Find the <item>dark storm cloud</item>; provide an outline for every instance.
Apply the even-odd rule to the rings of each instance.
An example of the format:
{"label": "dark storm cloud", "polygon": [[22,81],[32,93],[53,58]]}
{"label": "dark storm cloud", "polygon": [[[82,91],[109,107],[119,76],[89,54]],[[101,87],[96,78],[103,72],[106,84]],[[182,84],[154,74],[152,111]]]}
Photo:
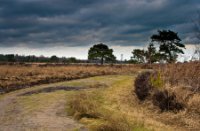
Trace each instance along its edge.
{"label": "dark storm cloud", "polygon": [[200,8],[200,4],[199,0],[122,0],[103,0],[99,1],[91,0],[0,0],[0,45],[5,47],[10,46],[22,45],[31,47],[56,46],[60,45],[73,46],[83,46],[99,42],[106,42],[113,45],[120,45],[124,46],[129,45],[143,45],[148,41],[151,34],[156,32],[157,29],[171,29],[180,33],[182,39],[186,42],[193,42],[195,38],[193,31],[192,19],[195,14]]}

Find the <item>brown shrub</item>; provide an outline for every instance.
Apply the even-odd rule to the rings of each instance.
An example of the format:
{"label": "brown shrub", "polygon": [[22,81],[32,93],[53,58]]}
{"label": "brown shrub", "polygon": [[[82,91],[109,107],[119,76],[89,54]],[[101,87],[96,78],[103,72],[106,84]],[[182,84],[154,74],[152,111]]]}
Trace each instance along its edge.
{"label": "brown shrub", "polygon": [[174,93],[170,93],[166,90],[162,91],[157,91],[153,94],[152,99],[154,105],[159,107],[162,111],[178,111],[183,109],[184,108],[184,104],[183,104],[177,101],[179,100],[176,99],[176,95]]}
{"label": "brown shrub", "polygon": [[152,90],[152,87],[150,79],[151,79],[152,72],[148,71],[147,72],[143,72],[136,77],[134,85],[135,85],[135,89],[134,91],[139,100],[143,101],[144,100],[150,95],[150,90]]}

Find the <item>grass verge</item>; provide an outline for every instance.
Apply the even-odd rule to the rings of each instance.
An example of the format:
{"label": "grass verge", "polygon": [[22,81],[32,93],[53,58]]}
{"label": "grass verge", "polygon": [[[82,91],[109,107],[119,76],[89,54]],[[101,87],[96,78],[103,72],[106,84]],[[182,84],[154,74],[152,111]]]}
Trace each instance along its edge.
{"label": "grass verge", "polygon": [[[82,123],[87,125],[90,130],[101,131],[146,131],[151,130],[146,128],[142,121],[139,121],[129,115],[128,112],[123,112],[122,107],[126,105],[124,105],[122,100],[125,96],[122,96],[124,89],[130,86],[131,86],[133,80],[133,76],[120,76],[119,80],[110,85],[108,88],[104,88],[92,90],[83,91],[79,92],[74,92],[74,94],[68,96],[68,100],[67,109],[68,114],[72,116],[76,119],[80,121]],[[110,81],[112,81],[111,78]]]}

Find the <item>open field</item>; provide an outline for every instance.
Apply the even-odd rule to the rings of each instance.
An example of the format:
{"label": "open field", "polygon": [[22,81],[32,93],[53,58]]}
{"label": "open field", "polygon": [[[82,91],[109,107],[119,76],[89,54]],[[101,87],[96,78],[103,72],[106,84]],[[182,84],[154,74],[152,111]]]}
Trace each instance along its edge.
{"label": "open field", "polygon": [[[41,66],[37,65],[25,66],[11,66],[7,67],[2,65],[0,68],[4,69],[2,75],[11,83],[18,87],[17,84],[22,85],[28,85],[32,88],[27,88],[0,95],[0,124],[0,130],[18,131],[25,130],[63,130],[72,131],[76,130],[85,131],[89,130],[94,131],[161,131],[165,130],[170,131],[185,131],[192,130],[196,131],[200,129],[200,98],[198,81],[199,71],[199,63],[187,63],[185,64],[152,65],[153,70],[142,69],[144,65],[136,66],[75,66],[77,65],[69,66]],[[140,74],[144,72],[156,72],[159,74],[153,82],[155,89],[151,88],[149,95],[145,100],[141,101],[138,97],[135,91],[137,86],[135,82],[141,75]],[[183,108],[180,110],[176,110],[170,109],[162,110],[159,106],[154,104],[154,99],[153,94],[160,93],[168,91],[168,96],[164,96],[164,100],[168,102],[166,106],[171,102],[168,98],[173,94],[172,102],[179,102],[183,104]],[[46,84],[34,86],[29,85],[31,80],[45,80],[48,76],[53,76]],[[143,77],[140,86],[142,88],[150,85],[145,85],[146,78]],[[18,77],[21,83],[14,79],[11,76]],[[27,75],[31,73],[38,72],[34,75]],[[152,76],[150,76],[150,83],[152,80]],[[61,80],[64,82],[55,83]],[[162,103],[162,98],[158,100]],[[58,79],[65,77],[67,79]],[[11,80],[15,80],[15,84]],[[25,84],[20,84],[24,82]]]}
{"label": "open field", "polygon": [[186,110],[181,111],[177,113],[171,112],[161,112],[155,107],[148,102],[142,103],[140,102],[132,91],[135,77],[138,74],[132,75],[111,75],[94,77],[83,79],[44,85],[32,88],[28,88],[2,95],[0,99],[1,110],[0,113],[1,117],[0,122],[1,123],[0,130],[28,130],[32,129],[37,130],[65,130],[69,131],[78,130],[90,130],[94,131],[99,130],[112,131],[116,130],[123,131],[147,131],[151,130],[160,131],[166,130],[171,131],[175,130],[180,131],[195,130],[199,130],[199,115],[192,113],[188,114]]}
{"label": "open field", "polygon": [[[69,110],[68,104],[69,106],[70,99],[74,95],[78,95],[82,89],[86,91],[86,92],[101,91],[109,89],[110,86],[115,85],[128,78],[132,81],[133,75],[110,75],[108,76],[101,76],[84,79],[77,80],[66,82],[62,82],[53,84],[49,84],[40,86],[37,86],[33,88],[28,88],[21,90],[2,95],[0,101],[1,110],[0,111],[1,118],[0,119],[0,130],[13,130],[17,131],[34,129],[35,130],[68,130],[66,131],[92,129],[93,127],[83,125],[84,123],[80,124],[72,119],[69,115]],[[138,123],[137,126],[135,124],[134,127],[136,129],[146,130],[142,123]],[[108,103],[113,103],[112,101],[108,100]],[[59,87],[63,87],[63,90],[60,90]],[[49,87],[54,88],[54,89],[49,90]],[[70,90],[64,90],[64,86],[66,88]]]}
{"label": "open field", "polygon": [[3,92],[8,92],[22,88],[40,84],[50,83],[69,80],[84,78],[94,76],[104,75],[132,73],[136,72],[137,70],[136,66],[122,66],[118,65],[112,66],[105,66],[85,65],[48,65],[42,64],[44,65],[36,64],[33,65],[31,64],[27,65],[0,65],[0,93]]}

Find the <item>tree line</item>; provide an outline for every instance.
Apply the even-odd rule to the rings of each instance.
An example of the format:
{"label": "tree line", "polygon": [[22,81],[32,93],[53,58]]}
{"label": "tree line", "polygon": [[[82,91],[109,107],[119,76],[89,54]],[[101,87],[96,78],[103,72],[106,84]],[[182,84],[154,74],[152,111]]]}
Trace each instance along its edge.
{"label": "tree line", "polygon": [[60,58],[55,55],[51,56],[52,57],[38,56],[40,57],[33,55],[26,56],[22,55],[8,54],[5,55],[1,54],[0,55],[0,62],[17,62],[21,63],[25,62],[29,62],[44,63],[80,63],[84,61],[80,60],[79,60],[74,57],[68,57],[70,58],[62,57]]}

